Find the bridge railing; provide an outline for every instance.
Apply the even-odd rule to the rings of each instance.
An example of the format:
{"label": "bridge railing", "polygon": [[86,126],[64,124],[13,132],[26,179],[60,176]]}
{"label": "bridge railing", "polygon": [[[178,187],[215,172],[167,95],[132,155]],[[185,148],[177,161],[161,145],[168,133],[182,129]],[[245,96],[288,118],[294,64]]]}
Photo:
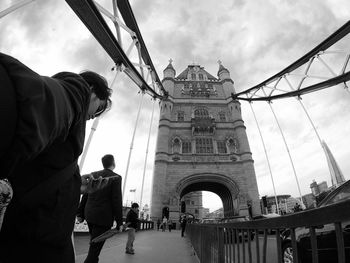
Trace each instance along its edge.
{"label": "bridge railing", "polygon": [[154,223],[153,221],[141,220],[139,222],[139,230],[150,230],[154,229]]}
{"label": "bridge railing", "polygon": [[[282,246],[281,229],[289,229],[293,251],[293,262],[298,263],[298,254],[300,249],[297,245],[295,232],[296,228],[303,227],[308,231],[303,235],[309,235],[311,245],[312,263],[319,263],[317,248],[318,248],[316,230],[322,226],[328,224],[333,224],[335,229],[335,238],[337,246],[337,257],[331,262],[345,263],[350,261],[349,255],[345,256],[344,239],[342,231],[349,231],[350,211],[350,200],[347,201],[328,206],[274,218],[242,222],[215,224],[188,224],[186,232],[195,251],[201,263],[232,262],[254,262],[261,263],[272,262],[272,260],[267,258],[267,234],[268,230],[274,230],[276,233],[276,246],[275,246],[277,258],[275,262],[282,262]],[[254,239],[248,238],[255,234]],[[258,236],[262,237],[261,242]],[[259,232],[263,232],[262,236]],[[345,226],[346,221],[348,225]]]}

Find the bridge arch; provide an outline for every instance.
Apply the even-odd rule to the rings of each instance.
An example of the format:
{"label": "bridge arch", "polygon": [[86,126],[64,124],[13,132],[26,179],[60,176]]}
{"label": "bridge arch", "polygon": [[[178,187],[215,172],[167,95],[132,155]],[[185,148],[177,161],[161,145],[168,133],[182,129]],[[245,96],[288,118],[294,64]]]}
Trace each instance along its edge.
{"label": "bridge arch", "polygon": [[201,173],[197,174],[193,174],[183,178],[178,183],[176,187],[176,192],[180,199],[185,195],[191,192],[198,191],[207,191],[212,192],[218,195],[222,201],[223,205],[224,217],[228,217],[236,215],[239,213],[238,200],[239,188],[236,182],[232,179],[226,176],[221,174],[207,173]]}

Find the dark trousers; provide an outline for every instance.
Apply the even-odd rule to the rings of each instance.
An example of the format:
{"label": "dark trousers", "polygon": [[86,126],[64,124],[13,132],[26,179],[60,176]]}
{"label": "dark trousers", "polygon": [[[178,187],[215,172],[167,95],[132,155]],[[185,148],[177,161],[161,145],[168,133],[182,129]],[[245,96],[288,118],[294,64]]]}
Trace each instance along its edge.
{"label": "dark trousers", "polygon": [[[85,263],[97,263],[99,260],[99,256],[105,241],[101,241],[103,242],[94,243],[90,243],[90,245],[87,257],[84,262]],[[112,227],[102,226],[96,225],[88,222],[88,226],[91,239],[90,240],[90,241],[103,233],[109,230]]]}

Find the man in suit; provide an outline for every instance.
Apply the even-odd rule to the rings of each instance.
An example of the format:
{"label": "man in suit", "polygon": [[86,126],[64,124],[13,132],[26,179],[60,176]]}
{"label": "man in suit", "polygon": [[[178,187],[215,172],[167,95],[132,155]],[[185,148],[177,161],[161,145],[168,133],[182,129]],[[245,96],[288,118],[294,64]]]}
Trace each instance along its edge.
{"label": "man in suit", "polygon": [[[102,157],[103,170],[91,173],[94,179],[104,179],[104,181],[108,180],[108,183],[106,184],[98,190],[92,193],[85,193],[82,198],[78,209],[77,220],[82,223],[85,218],[87,220],[91,240],[112,228],[114,219],[116,222],[118,230],[122,225],[122,207],[121,176],[113,172],[115,167],[115,163],[113,155],[106,155]],[[84,263],[93,263],[98,262],[100,253],[105,241],[101,242],[95,243],[90,243],[89,251]]]}

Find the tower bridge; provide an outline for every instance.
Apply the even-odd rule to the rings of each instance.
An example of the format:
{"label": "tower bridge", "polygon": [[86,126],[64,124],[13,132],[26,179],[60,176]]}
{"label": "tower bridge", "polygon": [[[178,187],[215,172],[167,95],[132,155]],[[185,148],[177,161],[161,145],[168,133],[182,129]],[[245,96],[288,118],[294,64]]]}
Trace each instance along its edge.
{"label": "tower bridge", "polygon": [[[141,96],[148,95],[160,102],[160,116],[154,166],[151,215],[153,220],[167,216],[177,221],[185,197],[201,199],[200,191],[210,191],[216,193],[222,200],[225,218],[249,215],[253,216],[261,213],[258,188],[252,155],[241,110],[241,101],[267,101],[279,126],[271,104],[272,100],[290,97],[296,97],[304,110],[326,154],[328,163],[332,167],[332,184],[341,184],[345,179],[328,147],[321,139],[301,100],[302,95],[339,85],[347,91],[350,78],[349,65],[350,58],[349,43],[342,43],[343,50],[332,50],[333,46],[348,36],[350,29],[349,21],[309,52],[281,71],[257,85],[237,93],[228,69],[219,61],[217,77],[209,73],[203,66],[196,63],[189,65],[177,75],[171,60],[163,72],[162,82],[158,76],[128,0],[112,0],[114,11],[109,11],[99,3],[91,0],[65,0],[89,30],[113,61],[116,74],[111,87],[119,74],[124,72],[141,91]],[[322,262],[325,258],[323,252],[331,249],[323,247],[326,243],[333,242],[331,262],[349,263],[349,236],[350,204],[345,189],[343,202],[334,201],[335,204],[277,218],[254,221],[216,224],[188,224],[186,233],[191,246],[187,246],[177,235],[160,236],[156,231],[141,232],[139,244],[143,256],[135,257],[133,262],[195,262],[197,258],[202,262],[242,262],[281,262],[285,241],[280,234],[282,228],[290,231],[287,263],[292,258],[296,262],[300,262],[302,248],[296,235],[300,229],[304,230],[303,235],[308,237],[307,248],[310,253],[307,262]],[[127,262],[131,260],[119,251],[123,244],[122,235],[110,240],[102,255],[103,262],[111,262],[117,260]],[[89,239],[75,235],[77,262],[82,262],[85,252],[81,244],[87,245]],[[0,13],[0,18],[33,1],[25,0]],[[97,128],[98,118],[93,127],[81,159],[85,158],[93,133]],[[324,57],[335,54],[342,59],[333,59],[336,65],[330,65]],[[125,189],[133,143],[132,139],[123,189]],[[125,41],[120,30],[125,30],[131,43]],[[324,230],[332,233],[331,237],[324,242]],[[106,19],[110,19],[115,29],[115,33],[110,29]],[[273,237],[266,234],[272,230],[276,233]],[[281,130],[288,154],[289,149]],[[180,254],[181,261],[173,260]],[[141,183],[143,188],[145,172]],[[318,64],[324,67],[320,71]],[[298,179],[295,172],[295,178],[298,184]],[[146,167],[148,147],[145,162]],[[273,185],[273,176],[270,172]],[[136,57],[138,61],[132,61]],[[181,254],[184,250],[187,254]]]}
{"label": "tower bridge", "polygon": [[162,83],[168,94],[167,98],[162,100],[160,106],[160,114],[154,171],[152,199],[152,215],[154,219],[163,218],[165,209],[179,212],[171,214],[174,221],[179,219],[181,198],[185,195],[197,191],[210,191],[215,193],[222,199],[225,217],[231,217],[237,215],[248,215],[248,203],[252,206],[253,215],[260,214],[260,205],[257,184],[252,156],[241,113],[241,105],[237,100],[233,100],[231,95],[235,93],[234,82],[231,78],[229,70],[220,64],[216,78],[199,65],[193,64],[189,66],[177,75],[171,61],[164,71],[164,77]]}

